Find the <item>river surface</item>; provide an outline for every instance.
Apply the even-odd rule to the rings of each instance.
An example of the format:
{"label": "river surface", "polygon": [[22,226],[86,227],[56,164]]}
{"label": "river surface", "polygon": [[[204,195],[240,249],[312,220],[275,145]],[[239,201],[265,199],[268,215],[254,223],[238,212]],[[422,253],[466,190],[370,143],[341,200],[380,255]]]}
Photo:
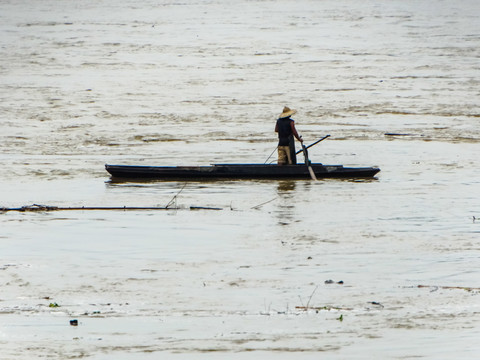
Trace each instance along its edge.
{"label": "river surface", "polygon": [[[0,8],[0,208],[39,204],[54,206],[158,206],[176,209],[153,211],[78,211],[0,212],[0,359],[147,359],[170,358],[201,359],[319,359],[474,359],[480,355],[480,153],[480,1],[404,0],[138,1],[2,0]],[[329,133],[330,137],[309,150],[312,161],[327,164],[381,167],[381,172],[372,180],[268,181],[112,182],[103,164],[188,165],[219,163],[262,163],[276,160],[274,122],[285,104],[299,111],[293,118],[307,145]],[[189,207],[221,208],[193,210]]]}

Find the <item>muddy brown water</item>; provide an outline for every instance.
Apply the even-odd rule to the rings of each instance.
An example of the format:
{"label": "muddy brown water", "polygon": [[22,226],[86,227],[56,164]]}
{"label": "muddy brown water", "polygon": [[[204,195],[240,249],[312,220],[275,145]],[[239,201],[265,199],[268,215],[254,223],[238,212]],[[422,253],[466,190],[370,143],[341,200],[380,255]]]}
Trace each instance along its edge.
{"label": "muddy brown water", "polygon": [[[137,358],[179,357],[188,358],[317,358],[320,354],[332,359],[413,358],[472,359],[479,352],[479,241],[480,227],[478,151],[480,130],[478,101],[480,32],[477,1],[388,1],[212,1],[172,2],[106,0],[97,2],[14,1],[0,3],[0,99],[0,207],[15,207],[34,204],[57,206],[166,206],[175,198],[176,211],[0,213],[0,343],[5,360],[40,357]],[[310,149],[310,158],[317,163],[380,167],[382,171],[372,180],[160,182],[112,182],[103,164],[182,165],[265,162],[276,146],[274,123],[284,104],[297,109],[297,128],[309,144],[329,133],[331,137]],[[221,207],[221,211],[190,210],[190,206]]]}

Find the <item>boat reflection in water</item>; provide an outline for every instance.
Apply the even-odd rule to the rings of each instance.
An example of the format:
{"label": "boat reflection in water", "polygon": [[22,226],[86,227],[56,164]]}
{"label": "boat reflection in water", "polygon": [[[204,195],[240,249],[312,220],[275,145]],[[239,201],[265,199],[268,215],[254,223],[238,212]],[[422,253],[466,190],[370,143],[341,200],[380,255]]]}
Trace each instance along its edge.
{"label": "boat reflection in water", "polygon": [[278,188],[277,186],[278,192],[279,194],[283,194],[282,193],[291,191],[295,190],[296,182],[292,180],[282,180],[278,182]]}

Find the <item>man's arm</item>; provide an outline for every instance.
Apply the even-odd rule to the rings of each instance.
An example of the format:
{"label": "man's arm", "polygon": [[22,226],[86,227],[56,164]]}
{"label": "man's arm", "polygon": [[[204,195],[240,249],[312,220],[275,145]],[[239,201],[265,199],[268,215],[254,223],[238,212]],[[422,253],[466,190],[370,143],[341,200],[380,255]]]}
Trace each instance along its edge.
{"label": "man's arm", "polygon": [[291,125],[292,132],[296,139],[302,143],[303,143],[303,140],[301,136],[300,137],[295,127],[295,124],[293,120],[292,119],[290,123]]}

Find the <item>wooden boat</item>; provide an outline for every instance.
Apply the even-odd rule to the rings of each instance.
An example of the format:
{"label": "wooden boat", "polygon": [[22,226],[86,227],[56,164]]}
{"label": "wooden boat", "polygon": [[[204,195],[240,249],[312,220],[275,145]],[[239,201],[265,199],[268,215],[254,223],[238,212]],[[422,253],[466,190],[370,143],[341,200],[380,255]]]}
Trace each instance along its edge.
{"label": "wooden boat", "polygon": [[[218,179],[310,179],[311,175],[306,164],[285,165],[267,164],[214,164],[210,166],[144,166],[122,165],[112,165],[106,164],[104,168],[115,178],[142,179],[177,180]],[[320,163],[310,163],[310,166],[317,178],[371,178],[381,170],[375,167],[345,167],[341,165],[324,165]]]}
{"label": "wooden boat", "polygon": [[339,165],[324,165],[320,163],[311,163],[308,154],[308,148],[312,147],[331,135],[327,135],[308,146],[302,145],[302,149],[295,154],[303,152],[304,158],[304,163],[291,165],[261,164],[215,164],[208,166],[144,166],[122,165],[105,165],[106,170],[115,178],[140,179],[181,180],[212,179],[307,179],[330,178],[371,178],[381,170],[375,167],[360,167],[356,168]]}

